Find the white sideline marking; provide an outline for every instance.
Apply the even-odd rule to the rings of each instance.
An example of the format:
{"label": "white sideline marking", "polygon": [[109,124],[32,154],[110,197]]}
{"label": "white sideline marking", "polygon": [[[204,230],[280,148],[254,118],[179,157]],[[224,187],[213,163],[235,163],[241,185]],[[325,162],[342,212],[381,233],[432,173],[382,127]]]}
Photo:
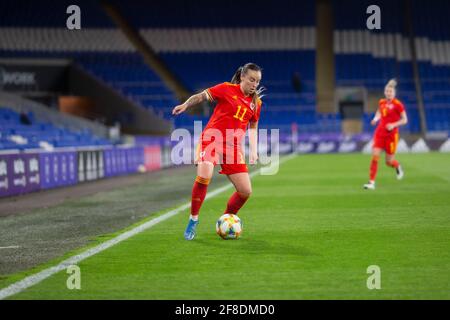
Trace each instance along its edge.
{"label": "white sideline marking", "polygon": [[21,247],[19,246],[8,246],[4,247],[0,247],[0,249],[17,249]]}
{"label": "white sideline marking", "polygon": [[[33,275],[27,277],[5,288],[0,290],[0,300],[1,300],[21,292],[26,289],[36,284],[57,273],[66,269],[71,265],[75,265],[84,260],[117,244],[145,230],[150,228],[159,223],[169,218],[190,207],[190,201],[168,212],[141,225],[99,245],[67,259],[55,266],[48,268]],[[213,197],[233,187],[231,183],[228,184],[212,191],[207,194],[205,200]],[[297,154],[291,154],[279,160],[279,164],[283,163],[295,157]],[[260,173],[260,169],[250,173],[250,177]]]}

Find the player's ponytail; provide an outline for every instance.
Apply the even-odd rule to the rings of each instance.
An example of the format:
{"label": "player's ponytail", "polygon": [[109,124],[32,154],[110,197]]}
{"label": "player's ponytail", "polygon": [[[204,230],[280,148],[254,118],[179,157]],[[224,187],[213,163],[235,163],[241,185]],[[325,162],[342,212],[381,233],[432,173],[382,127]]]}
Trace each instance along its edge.
{"label": "player's ponytail", "polygon": [[241,81],[241,79],[240,78],[244,67],[240,66],[237,70],[233,76],[231,80],[231,83],[235,84],[239,84]]}

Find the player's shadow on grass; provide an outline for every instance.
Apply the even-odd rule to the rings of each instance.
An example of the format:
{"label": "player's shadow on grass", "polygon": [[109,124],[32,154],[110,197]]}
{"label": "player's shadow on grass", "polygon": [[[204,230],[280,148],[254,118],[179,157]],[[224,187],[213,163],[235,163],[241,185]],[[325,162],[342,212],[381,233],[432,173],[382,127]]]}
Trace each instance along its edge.
{"label": "player's shadow on grass", "polygon": [[318,255],[305,247],[290,245],[292,244],[276,244],[263,240],[254,239],[248,238],[244,238],[237,240],[226,240],[206,238],[205,239],[197,238],[194,242],[199,245],[210,247],[225,249],[227,248],[240,250],[250,254],[256,254],[260,255],[263,254],[284,255],[303,256],[301,257],[310,256]]}

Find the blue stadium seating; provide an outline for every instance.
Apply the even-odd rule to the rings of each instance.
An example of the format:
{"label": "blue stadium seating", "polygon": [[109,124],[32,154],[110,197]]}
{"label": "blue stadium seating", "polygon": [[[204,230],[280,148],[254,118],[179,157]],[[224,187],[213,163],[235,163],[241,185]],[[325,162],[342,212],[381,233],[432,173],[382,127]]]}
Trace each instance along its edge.
{"label": "blue stadium seating", "polygon": [[144,1],[125,2],[120,0],[110,1],[115,4],[126,18],[137,28],[168,28],[231,27],[285,26],[314,25],[315,21],[315,2],[311,0],[307,1],[285,0],[273,1],[273,0],[245,1],[238,2],[231,0],[214,1],[206,0],[198,0],[194,2],[189,0],[179,0],[175,2],[160,0],[152,0],[150,5]]}
{"label": "blue stadium seating", "polygon": [[[42,147],[38,144],[42,141],[46,142],[54,147],[74,147],[89,146],[112,145],[112,143],[106,139],[94,136],[89,130],[82,130],[78,132],[69,131],[67,128],[55,126],[54,124],[40,122],[36,120],[33,113],[24,114],[31,123],[21,122],[21,115],[12,110],[2,106],[0,109],[0,150],[11,149],[15,149],[22,150]],[[13,136],[20,136],[21,144],[12,140]]]}

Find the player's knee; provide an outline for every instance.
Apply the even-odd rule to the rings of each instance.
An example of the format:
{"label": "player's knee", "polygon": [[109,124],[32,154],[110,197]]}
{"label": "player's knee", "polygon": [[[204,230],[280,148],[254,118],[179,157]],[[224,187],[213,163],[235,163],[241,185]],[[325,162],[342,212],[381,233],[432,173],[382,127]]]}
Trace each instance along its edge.
{"label": "player's knee", "polygon": [[243,198],[248,198],[250,197],[252,193],[252,189],[250,188],[243,188],[238,191],[239,195]]}
{"label": "player's knee", "polygon": [[206,162],[199,162],[197,168],[197,175],[202,177],[204,178],[211,179],[213,175],[214,166],[212,163]]}

